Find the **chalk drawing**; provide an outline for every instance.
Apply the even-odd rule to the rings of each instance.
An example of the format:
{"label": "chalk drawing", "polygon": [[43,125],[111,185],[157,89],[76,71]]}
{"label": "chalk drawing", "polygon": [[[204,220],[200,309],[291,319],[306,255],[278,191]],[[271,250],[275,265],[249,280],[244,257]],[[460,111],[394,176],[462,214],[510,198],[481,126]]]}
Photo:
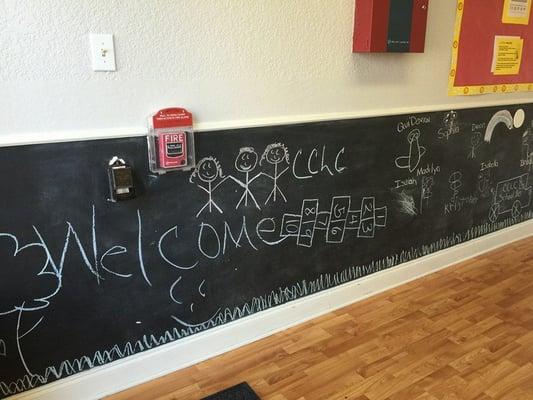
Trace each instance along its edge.
{"label": "chalk drawing", "polygon": [[182,280],[182,276],[179,276],[174,282],[171,286],[169,290],[169,295],[172,301],[177,304],[182,304],[184,303],[180,300],[176,299],[175,295],[174,294],[174,290],[177,284]]}
{"label": "chalk drawing", "polygon": [[478,183],[477,188],[479,193],[482,198],[486,198],[490,196],[491,192],[491,172],[490,168],[485,170],[481,171],[478,176]]}
{"label": "chalk drawing", "polygon": [[455,111],[450,111],[444,116],[443,121],[444,129],[439,129],[438,135],[439,139],[444,139],[449,140],[450,137],[456,134],[460,133],[458,117],[458,113]]}
{"label": "chalk drawing", "polygon": [[522,210],[528,208],[531,203],[532,193],[533,188],[528,183],[529,173],[524,173],[522,175],[499,182],[496,187],[494,194],[493,203],[489,211],[489,219],[491,222],[495,222],[499,215],[510,213],[512,218],[518,218],[522,212]]}
{"label": "chalk drawing", "polygon": [[178,269],[183,270],[187,270],[194,269],[198,265],[198,261],[189,266],[178,265],[176,262],[170,260],[166,255],[163,248],[163,244],[167,236],[173,231],[176,239],[178,239],[178,227],[174,226],[161,235],[160,239],[158,243],[158,250],[160,255],[162,259],[170,265]]}
{"label": "chalk drawing", "polygon": [[525,120],[525,114],[524,110],[520,109],[516,111],[514,117],[509,110],[502,110],[497,112],[493,115],[486,128],[484,139],[486,142],[490,143],[495,129],[498,125],[502,123],[506,125],[509,130],[511,130],[514,128],[520,128],[523,124]]}
{"label": "chalk drawing", "polygon": [[247,208],[249,198],[255,204],[256,208],[260,210],[260,208],[250,188],[250,184],[256,179],[263,175],[263,173],[259,173],[250,178],[250,173],[256,168],[258,161],[258,156],[253,147],[244,147],[240,149],[235,162],[235,166],[236,170],[244,174],[245,176],[244,182],[232,176],[229,177],[236,182],[240,186],[244,189],[243,193],[235,208],[237,209],[242,203]]}
{"label": "chalk drawing", "polygon": [[447,113],[446,114],[443,120],[444,125],[449,131],[453,131],[455,127],[458,123],[458,115],[456,111],[451,111]]}
{"label": "chalk drawing", "polygon": [[318,199],[307,199],[303,200],[300,214],[283,214],[280,234],[281,238],[296,237],[298,246],[311,247],[317,229],[326,231],[325,243],[343,243],[346,230],[357,231],[356,237],[369,239],[374,237],[376,228],[386,228],[387,214],[387,207],[375,207],[375,197],[364,197],[361,201],[360,210],[350,210],[351,196],[334,196],[328,211],[318,211]]}
{"label": "chalk drawing", "polygon": [[451,174],[449,178],[450,188],[452,192],[452,199],[456,199],[459,193],[459,190],[462,186],[462,174],[460,171],[456,171]]}
{"label": "chalk drawing", "polygon": [[7,348],[4,340],[2,339],[0,339],[0,357],[6,357],[7,353]]}
{"label": "chalk drawing", "polygon": [[274,166],[274,172],[272,175],[265,173],[262,174],[273,180],[273,188],[266,200],[265,205],[271,200],[276,203],[278,192],[285,202],[288,202],[278,184],[278,180],[289,168],[288,166],[279,172],[280,164],[289,164],[289,153],[287,147],[281,143],[273,143],[266,147],[263,153],[260,162],[262,166],[264,161]]}
{"label": "chalk drawing", "polygon": [[396,200],[398,205],[399,211],[410,216],[417,216],[417,210],[414,197],[406,191],[402,191],[396,195],[399,197]]}
{"label": "chalk drawing", "polygon": [[[223,214],[222,209],[217,205],[213,199],[213,194],[216,190],[228,177],[224,177],[221,166],[217,159],[213,157],[205,157],[200,160],[191,174],[189,181],[196,184],[197,187],[205,191],[208,195],[208,201],[198,212],[196,215],[197,218],[204,210],[208,210],[211,214],[213,207],[220,213]],[[218,180],[218,183],[214,183]]]}
{"label": "chalk drawing", "polygon": [[[136,340],[114,345],[107,349],[97,351],[91,355],[85,355],[75,359],[65,360],[56,365],[46,366],[41,373],[33,372],[25,375],[11,382],[0,381],[0,393],[5,396],[13,395],[59,379],[67,377],[88,369],[103,365],[206,330],[243,317],[331,288],[388,268],[416,259],[516,224],[518,220],[511,218],[506,219],[496,223],[487,223],[473,227],[464,232],[451,234],[434,242],[411,248],[364,265],[348,266],[339,272],[328,274],[322,274],[312,281],[303,280],[288,286],[281,287],[261,296],[254,297],[240,306],[233,308],[218,309],[210,319],[200,323],[191,323],[177,317],[170,317],[182,326],[163,331],[160,335],[146,334]],[[524,221],[533,218],[533,211],[526,211],[519,218]]]}
{"label": "chalk drawing", "polygon": [[396,158],[395,163],[398,168],[403,169],[407,169],[411,172],[415,171],[426,152],[426,148],[420,145],[419,141],[421,133],[419,129],[415,129],[409,133],[407,138],[409,145],[409,154],[406,156],[401,156]]}
{"label": "chalk drawing", "polygon": [[483,140],[482,138],[482,134],[479,132],[474,132],[471,138],[470,148],[470,152],[468,154],[467,159],[476,159],[476,152],[479,147],[480,147]]}
{"label": "chalk drawing", "polygon": [[533,120],[532,125],[529,129],[525,131],[522,138],[521,159],[520,163],[521,163],[520,167],[526,167],[530,173],[533,171]]}
{"label": "chalk drawing", "polygon": [[205,286],[206,281],[205,279],[203,280],[202,281],[198,287],[198,291],[201,296],[205,298],[206,296],[206,294],[203,288],[204,284]]}
{"label": "chalk drawing", "polygon": [[425,206],[428,206],[433,194],[433,187],[435,183],[433,176],[423,176],[421,182],[421,193],[419,210],[421,215],[422,214]]}

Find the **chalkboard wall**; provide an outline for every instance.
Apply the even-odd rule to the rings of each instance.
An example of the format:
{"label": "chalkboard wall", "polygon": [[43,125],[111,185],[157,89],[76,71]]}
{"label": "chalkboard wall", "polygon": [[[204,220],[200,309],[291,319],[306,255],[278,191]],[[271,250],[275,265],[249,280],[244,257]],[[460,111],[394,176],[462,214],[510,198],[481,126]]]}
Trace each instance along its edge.
{"label": "chalkboard wall", "polygon": [[[7,396],[158,346],[446,248],[532,218],[530,174],[533,168],[533,105],[525,105],[198,133],[196,139],[197,170],[154,177],[148,169],[144,137],[0,148],[0,187],[2,191],[0,218],[0,395]],[[116,204],[109,201],[106,164],[115,154],[133,165],[138,198]]]}

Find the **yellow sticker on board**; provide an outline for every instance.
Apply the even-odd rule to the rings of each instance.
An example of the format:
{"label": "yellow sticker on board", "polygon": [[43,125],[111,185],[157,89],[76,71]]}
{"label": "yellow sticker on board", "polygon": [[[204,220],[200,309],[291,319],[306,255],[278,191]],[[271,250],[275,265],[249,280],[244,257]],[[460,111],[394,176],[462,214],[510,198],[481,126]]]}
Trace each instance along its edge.
{"label": "yellow sticker on board", "polygon": [[495,75],[518,75],[520,72],[522,58],[523,42],[523,38],[516,36],[495,36],[493,60],[491,72]]}
{"label": "yellow sticker on board", "polygon": [[502,18],[503,23],[511,24],[515,24],[528,25],[530,17],[533,0],[505,0]]}

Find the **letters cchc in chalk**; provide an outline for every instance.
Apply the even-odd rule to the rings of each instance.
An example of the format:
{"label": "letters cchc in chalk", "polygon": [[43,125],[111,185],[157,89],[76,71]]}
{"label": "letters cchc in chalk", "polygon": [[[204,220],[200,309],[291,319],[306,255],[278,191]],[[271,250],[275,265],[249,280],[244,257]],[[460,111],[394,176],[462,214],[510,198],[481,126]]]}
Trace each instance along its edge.
{"label": "letters cchc in chalk", "polygon": [[192,114],[183,108],[169,108],[160,110],[150,117],[149,122],[148,144],[149,162],[150,170],[155,173],[164,174],[171,171],[182,170],[189,170],[195,167],[194,140],[194,133],[192,127],[193,121]]}

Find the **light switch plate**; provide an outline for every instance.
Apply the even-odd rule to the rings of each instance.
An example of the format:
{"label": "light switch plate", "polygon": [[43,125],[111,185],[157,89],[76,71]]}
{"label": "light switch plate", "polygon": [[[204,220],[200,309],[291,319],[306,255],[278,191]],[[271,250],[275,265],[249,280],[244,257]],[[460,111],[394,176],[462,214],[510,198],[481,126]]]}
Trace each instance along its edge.
{"label": "light switch plate", "polygon": [[116,71],[115,53],[113,35],[111,34],[90,34],[90,42],[92,61],[92,67],[94,71]]}

